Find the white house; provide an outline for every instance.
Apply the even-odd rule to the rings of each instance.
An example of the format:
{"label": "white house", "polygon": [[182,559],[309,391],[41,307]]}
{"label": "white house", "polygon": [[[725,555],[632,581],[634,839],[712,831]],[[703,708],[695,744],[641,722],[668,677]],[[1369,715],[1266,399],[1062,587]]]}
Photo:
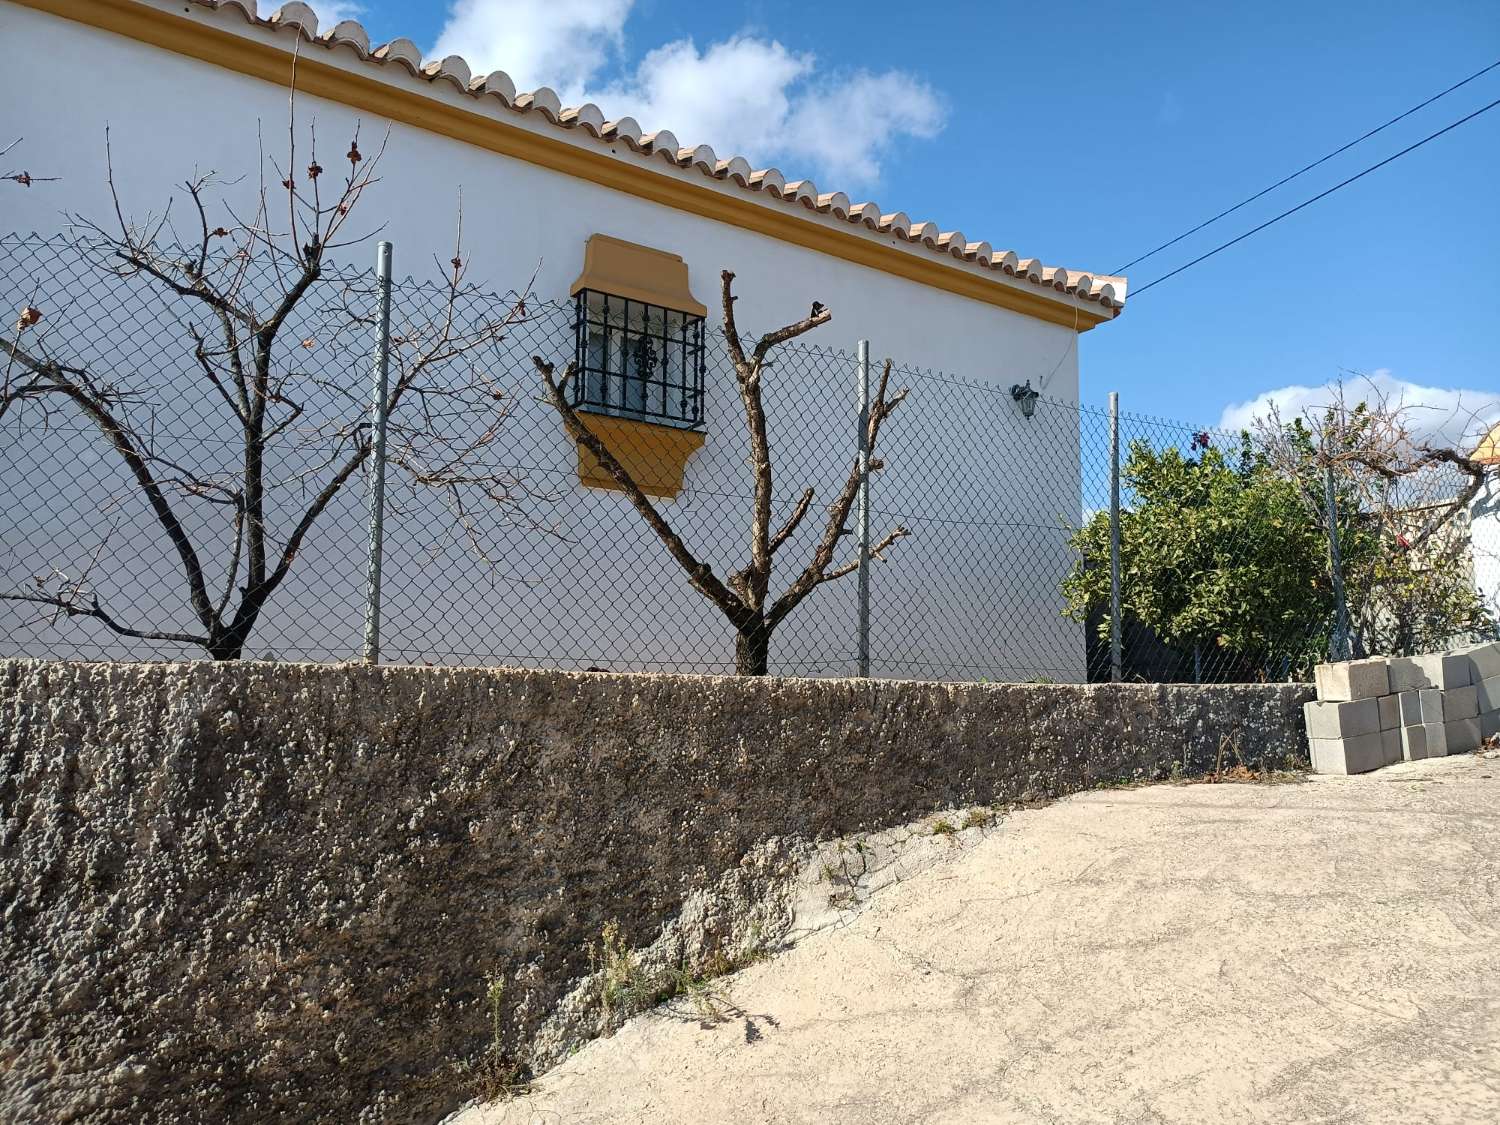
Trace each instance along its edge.
{"label": "white house", "polygon": [[[719,271],[735,271],[740,326],[763,331],[801,318],[814,300],[831,308],[834,320],[801,342],[820,349],[817,386],[779,386],[778,483],[788,498],[852,452],[853,371],[845,359],[866,338],[874,355],[926,372],[889,426],[888,468],[875,479],[875,532],[900,519],[913,530],[876,569],[872,638],[875,675],[1083,679],[1083,627],[1062,617],[1057,582],[1069,561],[1062,528],[1081,517],[1078,417],[1046,403],[1035,419],[1023,415],[1008,390],[1026,383],[1067,404],[1078,400],[1078,335],[1121,314],[1126,280],[1066,268],[765,168],[586,106],[563,107],[549,88],[518,92],[504,72],[476,76],[460,57],[425,60],[409,40],[374,45],[355,21],[324,28],[301,2],[261,15],[253,0],[0,0],[0,37],[7,47],[0,143],[24,139],[8,159],[37,178],[30,188],[0,192],[0,232],[64,232],[68,215],[113,216],[104,156],[107,125],[114,184],[132,214],[160,208],[172,184],[216,168],[231,199],[249,206],[261,157],[287,135],[288,93],[295,77],[297,119],[332,147],[359,129],[369,143],[390,127],[378,183],[360,207],[395,249],[398,273],[427,273],[450,253],[460,190],[469,275],[502,292],[533,279],[535,298],[569,307],[580,290],[661,308],[688,332],[719,327]],[[732,637],[618,492],[601,488],[522,369],[509,431],[523,442],[528,470],[548,475],[564,537],[534,546],[521,528],[492,528],[500,560],[476,603],[474,560],[452,543],[392,516],[387,564],[386,651],[391,659],[720,670],[731,663]],[[733,381],[713,367],[701,392],[653,401],[622,384],[596,412],[614,432],[678,460],[681,478],[658,483],[660,506],[720,568],[734,564],[746,539],[743,423]],[[333,509],[298,562],[298,577],[266,611],[252,650],[343,659],[359,652],[363,571],[361,497]],[[39,512],[34,482],[79,458],[108,458],[94,445],[48,445],[17,421],[0,436],[0,583],[15,585],[45,566],[73,566],[98,545],[76,532],[82,512]],[[852,580],[823,588],[775,635],[772,670],[829,674],[850,670],[855,627]],[[137,652],[91,620],[39,622],[25,608],[0,603],[0,654]],[[107,547],[121,600],[142,608],[174,599],[172,570],[143,572],[152,528],[117,528]],[[781,586],[802,562],[790,545],[771,586]],[[7,310],[29,300],[15,274],[5,277]],[[350,247],[350,264],[368,266],[373,246]],[[572,357],[573,332],[557,343],[556,358]],[[961,512],[945,498],[973,496]]]}
{"label": "white house", "polygon": [[1469,536],[1475,586],[1482,600],[1496,620],[1500,622],[1500,425],[1495,425],[1470,454],[1474,460],[1491,468],[1483,485],[1469,505]]}

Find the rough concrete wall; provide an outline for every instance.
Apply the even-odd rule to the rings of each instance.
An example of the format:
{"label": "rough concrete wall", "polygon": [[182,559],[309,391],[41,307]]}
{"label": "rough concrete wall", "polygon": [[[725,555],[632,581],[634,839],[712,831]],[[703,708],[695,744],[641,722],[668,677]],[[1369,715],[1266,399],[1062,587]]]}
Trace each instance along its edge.
{"label": "rough concrete wall", "polygon": [[0,1118],[37,1121],[432,1120],[469,1093],[454,1064],[489,1045],[484,977],[506,977],[505,1034],[519,1052],[587,964],[586,945],[615,917],[631,944],[647,943],[690,893],[733,871],[757,844],[774,837],[811,839],[892,825],[944,806],[1043,798],[1115,778],[1210,767],[1226,733],[1249,764],[1302,756],[1301,686],[1002,686],[255,664],[111,665],[0,661],[4,764],[0,823]]}

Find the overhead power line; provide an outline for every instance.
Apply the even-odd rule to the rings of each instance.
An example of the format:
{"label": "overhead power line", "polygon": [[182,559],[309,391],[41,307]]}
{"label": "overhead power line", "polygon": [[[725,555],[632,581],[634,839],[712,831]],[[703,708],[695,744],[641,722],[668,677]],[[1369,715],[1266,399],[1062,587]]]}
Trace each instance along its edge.
{"label": "overhead power line", "polygon": [[1373,172],[1500,105],[1499,98],[1392,155],[1249,230],[1150,282],[1128,295],[1136,299],[1140,294],[1227,249]]}
{"label": "overhead power line", "polygon": [[1131,267],[1172,246],[1319,166],[1500,66],[1500,59],[1496,61],[1336,149],[1177,236],[1111,271],[1116,275],[1122,275]]}

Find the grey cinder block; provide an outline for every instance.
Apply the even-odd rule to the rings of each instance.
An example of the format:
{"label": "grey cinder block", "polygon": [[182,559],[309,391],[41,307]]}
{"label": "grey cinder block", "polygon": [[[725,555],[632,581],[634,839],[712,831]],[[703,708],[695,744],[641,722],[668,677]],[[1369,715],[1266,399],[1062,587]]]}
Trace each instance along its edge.
{"label": "grey cinder block", "polygon": [[1347,701],[1382,696],[1390,693],[1387,661],[1383,658],[1370,659],[1318,665],[1315,670],[1316,689],[1320,701]]}
{"label": "grey cinder block", "polygon": [[1483,679],[1477,685],[1477,701],[1481,713],[1500,711],[1500,675]]}
{"label": "grey cinder block", "polygon": [[1414,726],[1404,726],[1399,728],[1400,734],[1402,754],[1403,759],[1408,761],[1424,759],[1426,755],[1426,741],[1424,728],[1419,725]]}
{"label": "grey cinder block", "polygon": [[1455,651],[1455,654],[1467,660],[1470,665],[1471,679],[1476,684],[1487,678],[1500,677],[1500,642],[1487,642],[1468,646]]}
{"label": "grey cinder block", "polygon": [[1383,761],[1385,765],[1390,765],[1403,760],[1403,745],[1400,727],[1381,730]]}
{"label": "grey cinder block", "polygon": [[1442,701],[1442,692],[1436,689],[1406,690],[1397,696],[1403,727],[1430,723],[1440,723],[1444,721]]}
{"label": "grey cinder block", "polygon": [[1467,686],[1471,681],[1471,664],[1468,657],[1443,653],[1436,653],[1390,659],[1388,672],[1391,692],[1399,692],[1418,689],[1446,689]]}
{"label": "grey cinder block", "polygon": [[1397,696],[1393,694],[1379,697],[1377,701],[1379,712],[1379,725],[1381,730],[1394,730],[1400,727],[1401,723],[1399,700]]}
{"label": "grey cinder block", "polygon": [[1309,740],[1310,754],[1314,771],[1327,774],[1356,774],[1374,770],[1384,764],[1384,741],[1379,731],[1347,739],[1326,739],[1314,738]]}
{"label": "grey cinder block", "polygon": [[1447,754],[1469,753],[1477,749],[1481,741],[1481,727],[1477,718],[1464,718],[1444,723]]}
{"label": "grey cinder block", "polygon": [[1481,726],[1481,735],[1483,739],[1488,739],[1493,737],[1500,736],[1500,711],[1481,712],[1479,717]]}
{"label": "grey cinder block", "polygon": [[1477,718],[1479,714],[1478,695],[1478,685],[1471,685],[1467,687],[1449,689],[1442,692],[1442,714],[1445,722],[1459,720]]}
{"label": "grey cinder block", "polygon": [[1440,756],[1446,753],[1446,740],[1443,725],[1439,724],[1419,724],[1400,728],[1401,746],[1401,757],[1407,761],[1415,761],[1424,759],[1430,756]]}
{"label": "grey cinder block", "polygon": [[1448,752],[1445,723],[1430,723],[1424,725],[1427,748],[1427,757],[1444,757]]}
{"label": "grey cinder block", "polygon": [[1381,729],[1380,716],[1380,700],[1367,698],[1345,702],[1317,701],[1304,703],[1304,715],[1308,737],[1321,739],[1350,738],[1377,732]]}

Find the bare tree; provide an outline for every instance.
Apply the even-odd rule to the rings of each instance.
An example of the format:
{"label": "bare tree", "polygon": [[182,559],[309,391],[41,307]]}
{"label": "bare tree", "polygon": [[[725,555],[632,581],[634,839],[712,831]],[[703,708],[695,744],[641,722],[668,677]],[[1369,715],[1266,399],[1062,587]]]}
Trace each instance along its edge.
{"label": "bare tree", "polygon": [[[1472,586],[1467,520],[1470,504],[1483,488],[1487,467],[1468,455],[1466,438],[1485,429],[1481,413],[1458,406],[1442,420],[1420,417],[1434,409],[1406,402],[1367,380],[1353,394],[1342,381],[1332,386],[1329,401],[1286,421],[1275,406],[1256,423],[1256,438],[1272,465],[1295,484],[1309,513],[1326,535],[1329,531],[1324,479],[1326,470],[1333,470],[1338,506],[1344,568],[1355,654],[1412,651],[1444,643],[1453,635],[1493,629]],[[1421,436],[1425,432],[1460,432],[1460,449]]]}
{"label": "bare tree", "polygon": [[[722,612],[736,631],[736,674],[764,675],[768,670],[770,640],[775,630],[814,589],[856,571],[858,558],[833,565],[840,540],[848,534],[848,519],[862,480],[857,457],[840,492],[826,510],[823,534],[807,563],[779,596],[768,601],[775,556],[797,530],[811,509],[816,491],[805,487],[784,524],[773,530],[773,461],[762,398],[762,384],[771,350],[830,321],[831,313],[816,302],[807,318],[764,335],[747,349],[736,327],[732,286],[735,274],[726,270],[721,276],[724,329],[746,423],[754,484],[748,561],[724,580],[693,553],[606,444],[587,428],[567,398],[567,386],[578,374],[571,361],[558,379],[553,365],[534,355],[533,362],[569,436],[588,451],[627,495],[635,509],[686,573],[690,584]],[[891,363],[886,361],[869,413],[867,431],[868,471],[874,473],[885,466],[874,455],[882,425],[907,395],[905,387],[888,396]],[[884,551],[910,532],[899,525],[872,547],[871,557],[882,560]]]}
{"label": "bare tree", "polygon": [[[8,181],[24,187],[29,187],[36,183],[49,182],[56,182],[60,177],[44,177],[34,176],[24,169],[10,168],[0,173],[0,181]],[[4,160],[10,152],[19,146],[24,139],[19,137],[0,148],[0,160]]]}
{"label": "bare tree", "polygon": [[[285,165],[269,160],[280,188],[268,186],[264,156],[253,211],[242,219],[220,195],[212,172],[181,185],[192,221],[186,238],[170,221],[171,207],[141,225],[127,219],[115,186],[106,133],[107,179],[116,210],[112,227],[72,217],[112,290],[146,286],[171,314],[154,321],[139,311],[151,303],[121,301],[105,313],[135,315],[138,323],[108,326],[119,335],[107,366],[82,358],[94,343],[65,328],[47,331],[47,311],[28,302],[0,347],[5,366],[0,413],[23,406],[80,416],[113,452],[175,558],[194,624],[145,620],[140,606],[104,605],[90,572],[105,554],[105,543],[81,574],[55,570],[0,598],[44,607],[54,618],[91,618],[122,637],[200,646],[214,659],[239,659],[266,603],[284,582],[322,514],[366,465],[372,449],[366,382],[321,375],[307,356],[320,347],[331,349],[337,365],[361,368],[373,345],[373,317],[352,284],[329,275],[332,252],[362,240],[344,233],[365,192],[375,183],[384,142],[367,158],[356,128],[337,178],[320,165],[313,127],[302,165],[292,98]],[[435,310],[414,323],[394,326],[387,399],[390,460],[462,507],[461,493],[474,490],[515,516],[528,493],[523,479],[479,466],[505,414],[505,396],[484,373],[480,358],[525,311],[525,299],[461,317],[459,303],[466,291],[460,231]],[[156,424],[151,398],[207,404],[209,432],[164,434]],[[199,446],[230,447],[221,461],[195,452]]]}

